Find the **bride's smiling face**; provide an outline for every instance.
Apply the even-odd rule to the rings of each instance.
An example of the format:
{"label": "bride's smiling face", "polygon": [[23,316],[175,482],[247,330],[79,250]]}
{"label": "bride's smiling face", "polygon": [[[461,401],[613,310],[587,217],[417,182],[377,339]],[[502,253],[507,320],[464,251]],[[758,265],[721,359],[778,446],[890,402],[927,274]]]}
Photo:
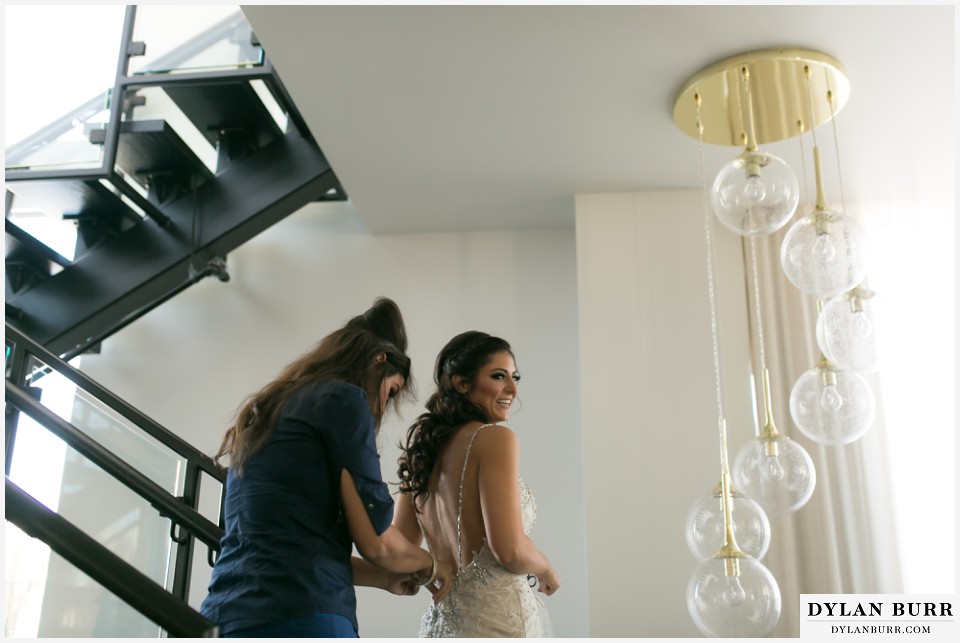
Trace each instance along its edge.
{"label": "bride's smiling face", "polygon": [[517,394],[520,375],[516,369],[515,361],[511,353],[505,351],[492,354],[488,362],[479,369],[472,385],[460,384],[459,390],[466,395],[467,399],[481,408],[484,412],[488,422],[502,422],[508,420],[510,408]]}

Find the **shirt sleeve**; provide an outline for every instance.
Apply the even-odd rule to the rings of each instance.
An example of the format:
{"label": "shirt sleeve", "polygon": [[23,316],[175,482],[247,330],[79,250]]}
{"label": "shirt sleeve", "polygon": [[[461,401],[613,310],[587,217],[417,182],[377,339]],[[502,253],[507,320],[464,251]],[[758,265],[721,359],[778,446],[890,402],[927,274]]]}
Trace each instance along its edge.
{"label": "shirt sleeve", "polygon": [[394,501],[382,477],[380,465],[380,458],[376,445],[374,419],[369,409],[366,393],[358,387],[344,384],[336,387],[329,395],[324,406],[328,412],[324,413],[326,419],[323,425],[329,460],[339,480],[339,470],[346,469],[351,474],[376,534],[380,535],[388,529],[393,519]]}

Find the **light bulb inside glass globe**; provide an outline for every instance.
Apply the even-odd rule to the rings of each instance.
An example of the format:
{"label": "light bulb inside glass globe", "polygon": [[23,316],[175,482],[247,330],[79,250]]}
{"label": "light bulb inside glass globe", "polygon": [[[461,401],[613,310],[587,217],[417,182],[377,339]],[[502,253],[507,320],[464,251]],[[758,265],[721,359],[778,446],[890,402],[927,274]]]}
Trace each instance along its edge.
{"label": "light bulb inside glass globe", "polygon": [[800,376],[792,388],[789,402],[791,416],[798,429],[815,442],[827,445],[841,445],[850,443],[860,438],[871,427],[875,414],[875,400],[871,387],[863,377],[855,372],[842,370],[824,359]]}
{"label": "light bulb inside glass globe", "polygon": [[[718,552],[724,544],[725,528],[722,493],[719,485],[699,498],[688,512],[685,527],[686,540],[691,551],[698,560],[706,560]],[[747,495],[736,489],[731,490],[733,532],[739,548],[744,554],[759,560],[763,558],[768,550],[771,539],[771,531],[769,521],[761,506]]]}
{"label": "light bulb inside glass globe", "polygon": [[837,411],[843,406],[843,397],[834,383],[823,387],[820,397],[820,403],[822,408],[827,411]]}
{"label": "light bulb inside glass globe", "polygon": [[771,633],[779,621],[781,610],[781,596],[776,580],[766,567],[754,559],[747,557],[714,557],[701,562],[690,578],[687,590],[687,606],[692,619],[700,631],[706,636],[724,638],[765,637]]}
{"label": "light bulb inside glass globe", "polygon": [[726,586],[721,595],[723,602],[730,607],[736,607],[742,605],[746,599],[746,592],[741,583],[738,576],[730,576],[726,578]]}
{"label": "light bulb inside glass globe", "polygon": [[821,262],[828,262],[835,258],[837,250],[836,245],[831,238],[829,234],[818,234],[813,246],[813,253],[817,260]]}
{"label": "light bulb inside glass globe", "polygon": [[716,216],[724,226],[736,233],[745,236],[754,236],[772,233],[785,225],[794,214],[799,200],[799,186],[795,175],[790,167],[781,159],[771,154],[754,150],[744,152],[727,163],[717,174],[711,192],[711,200]]}
{"label": "light bulb inside glass globe", "polygon": [[785,471],[781,462],[779,456],[768,456],[763,459],[761,474],[765,482],[770,483],[777,483],[783,480],[785,475]]}
{"label": "light bulb inside glass globe", "polygon": [[760,504],[768,515],[784,515],[800,509],[811,498],[816,482],[816,472],[811,458],[802,446],[784,435],[778,433],[772,436],[763,436],[750,441],[740,449],[735,459],[732,474],[737,488]]}
{"label": "light bulb inside glass globe", "polygon": [[875,372],[879,366],[877,339],[878,318],[878,309],[882,307],[881,298],[872,292],[858,287],[847,293],[837,296],[825,303],[817,321],[816,335],[819,346],[824,355],[840,369],[863,373]]}
{"label": "light bulb inside glass globe", "polygon": [[867,267],[867,238],[864,229],[851,217],[829,210],[818,210],[793,223],[784,237],[781,247],[781,262],[785,275],[797,288],[820,299],[825,299],[852,289],[865,278]]}

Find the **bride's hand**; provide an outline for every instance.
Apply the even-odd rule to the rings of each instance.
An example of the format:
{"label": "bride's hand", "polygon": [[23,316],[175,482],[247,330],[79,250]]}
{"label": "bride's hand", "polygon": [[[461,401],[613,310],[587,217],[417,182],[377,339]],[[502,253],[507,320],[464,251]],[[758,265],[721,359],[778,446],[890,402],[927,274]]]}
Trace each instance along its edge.
{"label": "bride's hand", "polygon": [[436,563],[437,567],[437,573],[436,577],[432,583],[427,583],[426,588],[432,593],[434,604],[438,604],[449,593],[452,588],[454,574],[452,566],[448,562],[438,560]]}
{"label": "bride's hand", "polygon": [[548,596],[552,595],[560,586],[560,580],[552,566],[545,573],[537,576],[538,584],[538,590]]}

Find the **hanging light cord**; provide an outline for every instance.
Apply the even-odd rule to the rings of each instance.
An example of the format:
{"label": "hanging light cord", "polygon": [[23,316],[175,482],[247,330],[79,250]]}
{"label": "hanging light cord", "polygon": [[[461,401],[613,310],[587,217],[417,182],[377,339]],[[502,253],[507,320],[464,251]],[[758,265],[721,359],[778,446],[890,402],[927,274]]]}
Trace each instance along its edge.
{"label": "hanging light cord", "polygon": [[[703,128],[701,116],[701,100],[698,92],[695,96],[697,111],[697,125],[699,145],[699,167],[702,186],[705,236],[706,240],[706,257],[712,342],[716,395],[718,415],[721,419],[724,417],[722,403],[719,352],[718,331],[715,296],[711,225],[712,220],[707,199],[707,188],[705,174],[705,169],[703,135]],[[725,440],[725,435],[721,435],[721,439]]]}
{"label": "hanging light cord", "polygon": [[759,282],[755,237],[751,235],[750,240],[750,248],[755,309],[756,313],[759,353],[760,364],[761,372],[766,371],[763,325],[760,301]]}
{"label": "hanging light cord", "polygon": [[798,214],[800,212],[806,213],[810,211],[810,197],[809,184],[807,170],[807,166],[805,160],[804,136],[805,130],[804,124],[800,121],[799,126],[798,144],[800,152],[801,170],[803,185],[802,193],[803,197],[803,207],[797,209]]}
{"label": "hanging light cord", "polygon": [[809,66],[805,66],[804,71],[807,82],[807,86],[808,112],[810,116],[810,129],[813,139],[813,144],[815,148],[818,145],[816,136],[816,132],[813,108],[812,95],[812,91],[810,83],[811,73]]}
{"label": "hanging light cord", "polygon": [[841,213],[846,214],[845,198],[844,193],[843,182],[840,163],[839,146],[837,133],[836,118],[834,107],[833,93],[828,89],[828,102],[830,106],[831,114],[831,122],[833,134],[835,152],[838,178],[841,201]]}
{"label": "hanging light cord", "polygon": [[[809,128],[812,138],[814,154],[817,154],[818,146],[816,131],[812,97],[811,78],[811,71],[809,66],[805,66],[804,70],[806,81],[806,92],[808,104],[808,111],[810,122]],[[808,190],[806,175],[806,167],[805,158],[802,154],[801,158],[803,163],[804,179],[804,190]],[[802,148],[802,135],[801,138],[801,150]]]}

